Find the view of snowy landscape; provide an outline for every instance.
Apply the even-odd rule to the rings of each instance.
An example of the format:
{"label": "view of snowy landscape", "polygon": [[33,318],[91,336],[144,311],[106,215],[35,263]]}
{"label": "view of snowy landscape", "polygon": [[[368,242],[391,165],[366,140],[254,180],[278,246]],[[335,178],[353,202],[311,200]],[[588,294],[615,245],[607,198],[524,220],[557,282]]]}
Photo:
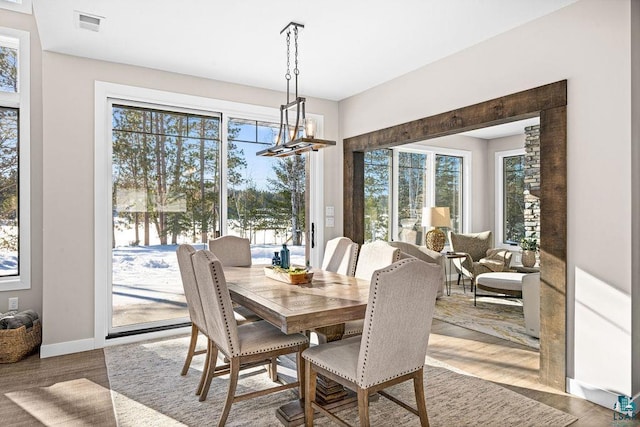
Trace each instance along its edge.
{"label": "view of snowy landscape", "polygon": [[[149,246],[118,246],[113,249],[113,326],[116,327],[134,323],[144,323],[152,321],[188,317],[187,308],[176,256],[177,245],[153,245]],[[274,252],[281,250],[281,245],[252,245],[252,261],[253,265],[266,264],[270,265]],[[305,265],[305,246],[288,246],[292,264]],[[194,243],[194,248],[203,249],[207,245]]]}

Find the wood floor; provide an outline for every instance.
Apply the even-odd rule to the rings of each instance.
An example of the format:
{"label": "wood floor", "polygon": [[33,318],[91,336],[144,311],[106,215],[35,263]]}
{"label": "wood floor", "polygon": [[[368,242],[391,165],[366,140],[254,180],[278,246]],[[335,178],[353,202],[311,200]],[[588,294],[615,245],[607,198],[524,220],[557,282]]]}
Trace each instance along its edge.
{"label": "wood floor", "polygon": [[[0,425],[21,426],[84,424],[94,426],[116,426],[113,412],[107,373],[102,349],[70,355],[44,359],[35,355],[15,364],[0,365]],[[503,340],[446,323],[434,320],[428,350],[430,356],[460,369],[571,414],[580,419],[571,426],[605,426],[618,425],[613,419],[613,411],[578,398],[569,396],[540,384],[537,379],[538,371],[538,353],[531,349]],[[640,422],[631,423],[627,422],[623,426],[640,426]]]}

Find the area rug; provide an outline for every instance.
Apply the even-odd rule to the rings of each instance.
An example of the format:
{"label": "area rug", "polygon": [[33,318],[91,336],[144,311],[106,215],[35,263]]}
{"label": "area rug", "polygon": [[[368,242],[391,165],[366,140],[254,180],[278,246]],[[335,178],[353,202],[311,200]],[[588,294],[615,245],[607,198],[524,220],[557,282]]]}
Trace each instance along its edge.
{"label": "area rug", "polygon": [[436,308],[434,314],[434,318],[445,322],[497,337],[536,349],[540,348],[539,339],[526,334],[522,303],[522,299],[485,297],[478,297],[476,307],[473,303],[473,293],[467,288],[465,293],[462,286],[458,286],[453,283],[450,296],[444,295],[436,301]]}
{"label": "area rug", "polygon": [[[225,399],[228,382],[228,376],[214,378],[207,401],[199,402],[195,394],[202,368],[204,356],[196,356],[188,374],[182,378],[180,374],[189,341],[188,336],[105,348],[105,355],[114,404],[119,426],[189,426],[216,425]],[[446,364],[431,361],[426,365],[425,388],[428,414],[431,426],[565,426],[575,421],[575,417],[490,382],[447,369]],[[296,398],[292,390],[233,403],[227,426],[281,426],[275,414],[276,408]],[[410,426],[419,425],[418,417],[381,397],[370,405],[371,426]],[[272,384],[262,367],[242,372],[238,387],[239,393]],[[393,386],[389,392],[414,405],[412,383]],[[279,372],[285,377],[295,376],[295,368],[290,358],[281,358]],[[342,410],[339,415],[352,424],[357,421],[357,409]],[[314,425],[323,426],[332,425],[326,418],[318,418]]]}

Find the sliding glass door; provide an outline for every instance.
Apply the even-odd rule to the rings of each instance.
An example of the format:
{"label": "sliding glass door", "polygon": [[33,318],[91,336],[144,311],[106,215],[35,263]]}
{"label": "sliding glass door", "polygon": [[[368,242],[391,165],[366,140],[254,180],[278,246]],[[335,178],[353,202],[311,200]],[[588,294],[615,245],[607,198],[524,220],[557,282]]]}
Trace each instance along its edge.
{"label": "sliding glass door", "polygon": [[204,249],[209,238],[219,235],[220,225],[220,127],[221,119],[219,115],[162,109],[157,107],[113,102],[111,107],[112,117],[112,217],[111,322],[110,333],[155,327],[188,321],[188,313],[175,253],[178,243],[190,243]]}
{"label": "sliding glass door", "polygon": [[253,264],[270,264],[275,251],[279,251],[285,242],[290,248],[292,264],[304,265],[310,257],[307,233],[310,177],[307,171],[310,163],[308,154],[283,158],[257,157],[256,152],[273,143],[278,123],[226,117],[219,113],[175,108],[111,98],[109,102],[110,189],[109,244],[107,330],[110,337],[187,324],[189,317],[175,252],[179,244],[188,243],[199,249],[206,248],[210,239],[226,234],[250,238]]}

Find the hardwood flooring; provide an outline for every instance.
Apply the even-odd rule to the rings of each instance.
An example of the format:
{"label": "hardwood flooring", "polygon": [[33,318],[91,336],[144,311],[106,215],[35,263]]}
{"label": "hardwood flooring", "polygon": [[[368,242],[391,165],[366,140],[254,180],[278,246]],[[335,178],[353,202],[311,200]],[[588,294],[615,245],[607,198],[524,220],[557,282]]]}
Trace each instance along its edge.
{"label": "hardwood flooring", "polygon": [[0,425],[6,426],[85,425],[111,427],[116,425],[109,387],[109,382],[102,349],[63,356],[41,359],[36,353],[17,363],[9,364],[0,364]]}
{"label": "hardwood flooring", "polygon": [[[0,365],[0,425],[21,426],[84,424],[95,426],[116,426],[103,351],[95,350],[70,355],[41,359],[35,354],[18,363]],[[640,421],[616,424],[610,410],[539,384],[538,377],[539,356],[535,350],[497,338],[439,321],[434,320],[428,350],[430,356],[484,379],[571,414],[580,419],[571,426],[640,426]]]}
{"label": "hardwood flooring", "polygon": [[518,393],[573,415],[579,419],[571,427],[602,426],[640,426],[640,421],[616,423],[613,418],[613,411],[580,398],[575,397],[541,384],[538,379],[539,363],[538,351],[515,343],[460,327],[434,319],[428,349],[428,355],[483,379],[493,382]]}

